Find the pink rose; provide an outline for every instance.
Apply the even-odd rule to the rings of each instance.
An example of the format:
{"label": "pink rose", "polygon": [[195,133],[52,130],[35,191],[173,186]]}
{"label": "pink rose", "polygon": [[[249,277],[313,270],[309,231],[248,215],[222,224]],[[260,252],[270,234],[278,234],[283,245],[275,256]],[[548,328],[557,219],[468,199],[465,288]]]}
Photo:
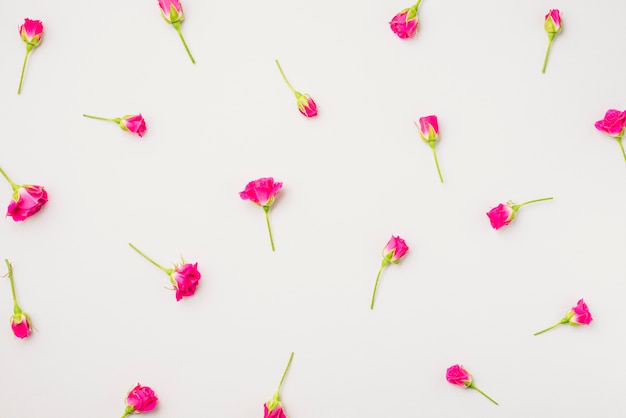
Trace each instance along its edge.
{"label": "pink rose", "polygon": [[168,23],[174,23],[183,20],[184,16],[182,6],[178,0],[158,0],[161,11],[164,18]]}
{"label": "pink rose", "polygon": [[249,182],[243,191],[239,193],[242,200],[250,200],[260,206],[270,206],[274,203],[275,197],[278,192],[282,187],[283,183],[281,182],[275,182],[272,177],[262,178]]}
{"label": "pink rose", "polygon": [[14,221],[23,221],[41,210],[42,206],[48,201],[48,196],[43,186],[31,185],[25,185],[19,187],[8,207],[6,216],[11,216]]}
{"label": "pink rose", "polygon": [[277,389],[271,399],[264,404],[264,418],[287,418],[284,412],[282,403],[280,401],[280,393],[284,380],[289,369],[291,363],[293,359],[294,353],[292,352],[289,359]]}
{"label": "pink rose", "polygon": [[43,25],[41,21],[37,20],[33,20],[26,18],[23,24],[19,27],[19,31],[21,38],[24,42],[33,46],[38,46],[41,41],[43,33]]}
{"label": "pink rose", "polygon": [[467,387],[471,386],[472,382],[472,378],[468,371],[460,365],[456,364],[448,368],[446,372],[446,379],[449,383],[457,385],[463,387]]}
{"label": "pink rose", "polygon": [[591,314],[588,308],[583,299],[580,299],[577,303],[577,305],[571,308],[559,322],[545,329],[534,334],[535,336],[541,334],[554,328],[560,325],[569,324],[574,326],[585,325],[589,325],[593,319]]}
{"label": "pink rose", "polygon": [[512,208],[509,203],[505,204],[500,204],[490,210],[487,214],[489,218],[492,227],[497,230],[507,225],[514,219],[516,212]]}
{"label": "pink rose", "polygon": [[545,15],[544,26],[546,32],[551,33],[557,33],[561,31],[561,20],[560,13],[558,9],[552,9]]}
{"label": "pink rose", "polygon": [[416,31],[418,27],[418,20],[417,9],[415,6],[415,9],[409,8],[404,9],[394,16],[392,20],[389,22],[391,29],[399,38],[403,39],[407,39],[413,36]]}
{"label": "pink rose", "polygon": [[309,118],[317,115],[318,114],[316,105],[312,98],[307,94],[299,94],[298,92],[297,99],[297,105],[300,113]]}
{"label": "pink rose", "polygon": [[132,133],[136,134],[141,138],[146,130],[146,124],[144,119],[141,114],[137,115],[127,115],[121,118],[119,124],[122,129]]}
{"label": "pink rose", "polygon": [[597,121],[594,125],[597,130],[604,132],[612,137],[616,138],[620,138],[624,136],[625,131],[626,127],[626,111],[621,111],[614,109],[609,109],[606,113],[603,120]]}
{"label": "pink rose", "polygon": [[286,418],[286,416],[283,409],[282,404],[279,403],[274,409],[270,411],[268,408],[267,404],[268,403],[264,404],[264,418]]}
{"label": "pink rose", "polygon": [[418,126],[421,138],[426,142],[435,141],[439,141],[439,130],[437,116],[433,115],[419,118],[419,126]]}
{"label": "pink rose", "polygon": [[395,264],[398,264],[401,258],[408,252],[409,248],[404,240],[398,236],[397,237],[392,235],[392,236],[386,245],[383,250],[383,258]]}
{"label": "pink rose", "polygon": [[156,406],[158,399],[155,395],[154,391],[149,387],[145,386],[141,386],[139,383],[127,393],[126,402],[127,407],[122,418],[134,413],[144,413],[153,410]]}
{"label": "pink rose", "polygon": [[20,313],[14,314],[11,318],[11,327],[13,332],[15,336],[21,339],[31,336],[31,327],[28,315],[25,313],[20,311]]}
{"label": "pink rose", "polygon": [[176,284],[176,300],[179,301],[186,296],[192,296],[195,292],[201,277],[201,275],[197,268],[197,263],[193,264],[188,263],[177,267],[172,276]]}

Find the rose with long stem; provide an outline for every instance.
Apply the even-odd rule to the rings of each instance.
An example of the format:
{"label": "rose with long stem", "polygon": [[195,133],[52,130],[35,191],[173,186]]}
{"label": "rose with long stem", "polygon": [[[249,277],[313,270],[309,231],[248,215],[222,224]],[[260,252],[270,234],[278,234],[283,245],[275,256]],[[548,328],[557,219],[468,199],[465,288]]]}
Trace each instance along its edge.
{"label": "rose with long stem", "polygon": [[11,318],[11,326],[15,336],[22,339],[31,335],[31,327],[30,318],[20,307],[17,300],[13,275],[13,269],[11,264],[8,259],[4,259],[8,269],[7,275],[10,281],[14,307],[14,313]]}

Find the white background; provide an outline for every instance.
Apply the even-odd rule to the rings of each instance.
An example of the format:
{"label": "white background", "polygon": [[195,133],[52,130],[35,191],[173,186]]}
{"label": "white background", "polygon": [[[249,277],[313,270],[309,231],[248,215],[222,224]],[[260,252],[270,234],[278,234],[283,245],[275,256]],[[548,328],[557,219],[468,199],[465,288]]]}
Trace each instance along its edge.
{"label": "white background", "polygon": [[[8,324],[12,309],[9,280],[0,281],[0,308],[7,325],[0,328],[0,418],[121,417],[126,391],[138,382],[152,387],[161,400],[149,417],[262,418],[263,403],[271,397],[291,351],[296,353],[281,395],[289,418],[468,417],[547,418],[622,417],[624,408],[624,257],[626,165],[615,141],[593,127],[608,108],[626,108],[623,49],[625,2],[615,0],[531,2],[424,0],[419,8],[420,26],[415,39],[399,40],[386,23],[411,1],[293,0],[218,2],[185,0],[182,30],[198,64],[192,66],[174,29],[162,20],[157,1],[27,1],[5,2],[0,15],[0,166],[18,183],[44,184],[51,199],[40,213],[20,224],[6,218],[0,222],[0,257],[13,261],[19,302],[37,329],[26,341],[14,338]],[[161,263],[196,260],[203,275],[197,294],[177,303],[165,275],[128,248],[129,240]],[[271,253],[262,210],[237,196],[248,181],[269,175],[285,184],[270,212],[277,252]],[[383,272],[374,312],[368,306],[382,250],[391,234],[402,236],[411,248],[405,259]],[[21,96],[16,94],[25,46],[16,32],[25,17],[44,21],[45,37],[30,57]],[[529,200],[549,196],[555,200],[524,207],[510,226],[495,232],[484,213],[499,202]],[[438,115],[442,139],[436,146],[445,183],[439,184],[430,148],[420,140],[412,121],[430,114]],[[595,317],[590,327],[563,326],[535,338],[532,334],[556,322],[582,297]],[[278,57],[293,85],[316,100],[320,116],[309,120],[301,116],[274,63]],[[113,117],[142,112],[149,128],[142,140],[110,123],[82,118],[83,113]],[[498,408],[476,392],[449,385],[444,378],[447,366],[462,363],[474,376],[476,385],[500,402]],[[546,75],[540,74],[547,42],[542,20],[550,8],[561,8],[564,29],[554,41]],[[0,191],[7,206],[12,192],[5,182]]]}

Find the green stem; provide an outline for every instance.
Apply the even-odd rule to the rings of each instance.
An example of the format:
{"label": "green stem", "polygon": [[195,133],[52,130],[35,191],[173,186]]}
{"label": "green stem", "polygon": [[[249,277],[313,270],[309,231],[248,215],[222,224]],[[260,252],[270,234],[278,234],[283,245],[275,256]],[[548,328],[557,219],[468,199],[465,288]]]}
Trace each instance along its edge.
{"label": "green stem", "polygon": [[550,50],[553,38],[554,37],[549,37],[549,41],[546,53],[542,70],[542,73],[545,73],[546,68],[548,60]]}
{"label": "green stem", "polygon": [[276,393],[278,393],[279,394],[283,383],[285,378],[288,371],[294,355],[294,352],[292,352],[289,359],[286,367],[279,383]]}
{"label": "green stem", "polygon": [[275,251],[275,248],[272,233],[269,217],[269,212],[270,206],[263,206],[263,207],[265,214],[268,231],[272,249],[272,251]]}
{"label": "green stem", "polygon": [[280,65],[278,60],[275,60],[277,66],[283,79],[288,86],[295,95],[298,96],[298,92],[295,90],[286,77]]}
{"label": "green stem", "polygon": [[377,275],[371,301],[370,309],[373,310],[375,299],[376,294],[379,281],[379,279],[383,270],[389,263],[388,259],[383,259],[382,263]]}
{"label": "green stem", "polygon": [[528,201],[518,205],[514,205],[514,210],[517,210],[523,206],[533,203],[542,201],[551,200],[554,198],[552,197],[547,197],[549,198],[544,198]]}
{"label": "green stem", "polygon": [[141,251],[131,243],[129,243],[129,246],[135,250],[138,253],[154,265],[169,275],[171,274],[171,270],[169,269],[164,268],[164,267],[157,263]]}
{"label": "green stem", "polygon": [[436,166],[441,183],[443,183],[443,179],[441,174],[437,156],[435,148],[435,141],[429,141],[429,144],[431,148],[433,153]]}
{"label": "green stem", "polygon": [[119,118],[106,118],[84,114],[81,116],[85,117],[100,120],[110,121],[118,123]]}
{"label": "green stem", "polygon": [[480,393],[495,404],[495,405],[499,405],[496,401],[489,396],[477,387],[472,384],[469,387],[479,392]]}
{"label": "green stem", "polygon": [[622,153],[624,157],[625,162],[626,160],[626,153],[624,149],[624,147],[622,141],[622,137],[618,137],[614,139],[616,139],[621,149]]}
{"label": "green stem", "polygon": [[12,293],[14,304],[14,310],[17,315],[19,312],[20,314],[21,310],[18,305],[16,295],[13,276],[13,271],[12,266],[8,259],[4,259],[8,269],[8,276],[10,281]]}
{"label": "green stem", "polygon": [[19,185],[18,185],[11,180],[1,167],[0,168],[0,173],[8,182],[11,186],[13,190],[15,190],[19,188]]}
{"label": "green stem", "polygon": [[124,413],[121,418],[125,418],[130,415],[134,413],[134,407],[130,406],[127,406],[125,409]]}
{"label": "green stem", "polygon": [[179,21],[171,23],[177,32],[184,46],[187,53],[193,64],[195,64],[195,61],[182,34],[180,23]]}
{"label": "green stem", "polygon": [[412,7],[417,11],[418,8],[422,0],[418,0],[416,4]]}
{"label": "green stem", "polygon": [[33,47],[32,44],[27,44],[26,48],[26,52],[24,60],[19,84],[17,94],[21,94],[21,90],[27,62],[29,55]]}
{"label": "green stem", "polygon": [[538,332],[533,335],[535,336],[544,333],[560,325],[568,323],[570,321],[566,318],[563,318],[560,322],[543,330]]}

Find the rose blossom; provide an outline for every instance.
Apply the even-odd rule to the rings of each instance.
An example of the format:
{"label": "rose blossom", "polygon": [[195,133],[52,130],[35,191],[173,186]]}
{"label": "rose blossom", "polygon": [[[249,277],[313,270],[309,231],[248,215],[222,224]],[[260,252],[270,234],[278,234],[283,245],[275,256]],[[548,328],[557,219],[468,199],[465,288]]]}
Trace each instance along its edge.
{"label": "rose blossom", "polygon": [[480,389],[474,385],[472,375],[462,366],[457,364],[448,368],[446,372],[446,380],[450,383],[461,387],[474,389],[491,401],[496,405],[498,405],[498,403]]}
{"label": "rose blossom", "polygon": [[405,256],[409,249],[404,240],[398,236],[397,237],[392,235],[392,236],[382,251],[383,259],[378,272],[371,301],[370,309],[373,310],[379,279],[384,268],[391,263],[398,264],[401,258]]}
{"label": "rose blossom", "polygon": [[127,393],[125,404],[127,405],[122,418],[135,413],[142,413],[151,411],[157,406],[158,398],[150,387],[142,386],[139,383]]}
{"label": "rose blossom", "polygon": [[438,120],[436,115],[432,115],[428,116],[419,118],[419,124],[414,122],[418,129],[421,137],[424,142],[428,143],[432,150],[438,173],[441,183],[443,183],[443,179],[441,173],[435,148],[435,144],[439,139],[439,131]]}
{"label": "rose blossom", "polygon": [[295,96],[297,100],[297,107],[301,114],[308,118],[315,117],[318,113],[316,104],[310,96],[309,94],[303,94],[296,90],[290,83],[286,77],[278,60],[274,60],[284,81]]}
{"label": "rose blossom", "polygon": [[7,180],[13,191],[12,199],[8,206],[6,216],[11,216],[14,221],[23,221],[33,215],[40,211],[43,206],[48,200],[48,196],[43,186],[33,185],[17,185],[0,167],[0,174]]}
{"label": "rose blossom", "polygon": [[576,306],[572,307],[558,323],[534,334],[535,336],[541,334],[558,326],[564,324],[569,324],[574,326],[585,325],[589,325],[593,319],[591,314],[586,304],[583,299],[579,299]]}
{"label": "rose blossom", "polygon": [[269,217],[269,212],[270,208],[274,202],[276,194],[282,188],[283,182],[275,182],[271,176],[267,178],[262,178],[249,182],[243,191],[239,193],[240,198],[244,200],[249,200],[262,207],[265,213],[266,220],[272,251],[276,251],[275,250]]}
{"label": "rose blossom", "polygon": [[21,309],[17,301],[12,266],[8,259],[4,259],[8,269],[7,275],[10,281],[13,300],[14,310],[13,308],[14,313],[11,317],[10,321],[12,330],[15,336],[21,339],[31,336],[31,324],[29,316]]}
{"label": "rose blossom", "polygon": [[622,137],[624,136],[626,129],[626,111],[621,111],[614,109],[609,109],[606,113],[603,120],[597,121],[595,124],[596,129],[605,133],[614,138],[618,143],[621,149],[625,162],[626,160],[626,153],[622,141]]}
{"label": "rose blossom", "polygon": [[183,44],[185,49],[193,64],[195,64],[195,61],[190,51],[182,34],[181,27],[181,22],[184,18],[182,6],[178,0],[158,0],[162,15],[166,22],[172,25],[177,32]]}
{"label": "rose blossom", "polygon": [[23,23],[19,28],[19,33],[21,38],[26,44],[26,53],[23,64],[17,93],[21,95],[21,90],[27,62],[31,51],[40,44],[43,33],[43,25],[41,21],[37,20],[33,20],[26,18]]}
{"label": "rose blossom", "polygon": [[264,418],[286,418],[283,406],[280,400],[280,391],[284,380],[288,371],[294,355],[294,353],[292,352],[277,389],[271,399],[267,401],[264,405]]}
{"label": "rose blossom", "polygon": [[553,199],[551,196],[546,198],[537,199],[525,202],[521,204],[514,204],[511,200],[505,204],[501,203],[486,213],[489,218],[492,227],[497,230],[509,224],[515,217],[520,208],[528,204]]}
{"label": "rose blossom", "polygon": [[141,138],[146,130],[146,124],[144,119],[141,114],[133,115],[126,115],[122,117],[114,118],[108,118],[83,114],[84,117],[100,120],[110,121],[115,123],[123,130],[132,133],[137,134]]}
{"label": "rose blossom", "polygon": [[401,39],[407,39],[413,36],[417,29],[419,24],[417,10],[422,0],[418,0],[418,2],[409,8],[405,8],[395,15],[389,23],[392,31]]}

